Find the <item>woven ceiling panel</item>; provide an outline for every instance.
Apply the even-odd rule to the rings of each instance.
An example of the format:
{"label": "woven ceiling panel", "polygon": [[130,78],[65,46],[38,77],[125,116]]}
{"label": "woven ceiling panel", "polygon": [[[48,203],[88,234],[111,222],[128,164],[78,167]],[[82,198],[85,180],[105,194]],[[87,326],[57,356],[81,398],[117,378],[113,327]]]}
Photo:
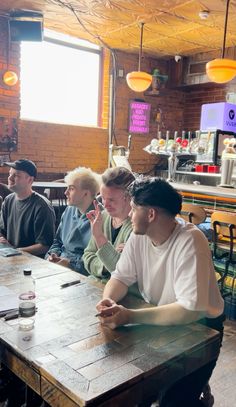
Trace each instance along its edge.
{"label": "woven ceiling panel", "polygon": [[[226,0],[187,1],[181,0],[27,0],[0,0],[0,14],[5,15],[12,9],[22,9],[42,11],[44,15],[44,23],[45,27],[59,31],[100,44],[107,44],[110,48],[137,53],[139,49],[140,33],[139,22],[144,21],[143,53],[159,57],[168,57],[178,54],[186,56],[205,51],[219,50],[219,56],[222,45],[224,26],[224,19]],[[236,0],[231,0],[230,4],[228,25],[227,46],[234,46],[236,42]],[[208,19],[202,21],[199,17],[199,12],[205,9],[210,12]]]}

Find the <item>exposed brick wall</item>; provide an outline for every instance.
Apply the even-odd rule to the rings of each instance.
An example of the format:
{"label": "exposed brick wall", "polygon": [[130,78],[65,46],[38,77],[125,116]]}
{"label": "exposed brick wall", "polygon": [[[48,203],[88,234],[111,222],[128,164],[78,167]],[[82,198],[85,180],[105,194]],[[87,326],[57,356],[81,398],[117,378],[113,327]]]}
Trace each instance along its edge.
{"label": "exposed brick wall", "polygon": [[183,125],[185,130],[198,130],[200,126],[201,105],[209,103],[215,103],[225,101],[226,91],[226,87],[223,85],[214,85],[199,85],[192,88],[185,95],[185,102],[184,121]]}
{"label": "exposed brick wall", "polygon": [[[104,64],[102,74],[104,78],[102,93],[102,102],[101,111],[102,113],[101,128],[86,127],[43,123],[24,120],[25,121],[18,120],[18,147],[17,152],[11,152],[11,160],[24,157],[29,158],[37,163],[39,175],[39,179],[47,178],[48,173],[51,177],[55,173],[55,178],[75,167],[80,165],[90,167],[99,172],[104,171],[108,164],[108,128],[109,90],[109,69],[110,57],[109,52],[104,51]],[[15,86],[11,88],[3,84],[2,79],[2,75],[7,68],[7,26],[6,19],[0,17],[0,116],[7,117],[20,117],[20,92],[19,83]],[[12,69],[19,74],[20,48],[18,43],[12,43],[10,48],[9,69]],[[6,181],[7,168],[0,167],[0,180]],[[5,153],[0,152],[0,155]]]}
{"label": "exposed brick wall", "polygon": [[[206,103],[224,101],[226,91],[235,91],[235,85],[233,81],[226,85],[197,85],[190,88],[182,88],[168,89],[168,84],[161,92],[159,96],[151,96],[146,93],[135,93],[128,88],[125,77],[128,72],[138,69],[138,56],[126,53],[116,52],[117,70],[120,68],[124,69],[124,78],[117,78],[115,89],[115,130],[113,136],[113,144],[127,146],[128,132],[129,101],[135,98],[142,99],[151,103],[150,134],[146,135],[133,135],[131,151],[129,160],[134,171],[141,172],[149,172],[158,161],[157,157],[147,154],[143,149],[157,134],[158,125],[155,119],[159,108],[162,112],[162,121],[160,129],[164,135],[168,129],[172,134],[176,130],[198,130],[200,123],[200,116],[201,104]],[[19,121],[18,151],[11,154],[11,158],[28,157],[37,163],[42,178],[55,174],[55,178],[76,166],[81,165],[88,166],[97,171],[101,172],[107,167],[108,159],[109,87],[111,68],[109,51],[104,51],[102,104],[101,109],[102,113],[101,128],[84,127],[52,124],[27,121]],[[0,116],[19,117],[20,106],[19,95],[19,84],[12,88],[7,88],[0,78]],[[0,77],[6,68],[6,58],[7,54],[6,21],[0,17]],[[159,61],[145,56],[142,61],[141,69],[151,73],[154,68],[159,68],[162,74],[171,73],[169,61]],[[11,44],[10,57],[10,67],[19,73],[19,44]],[[0,178],[6,176],[6,169],[0,168]]]}
{"label": "exposed brick wall", "polygon": [[[149,172],[158,161],[158,157],[147,154],[143,149],[157,134],[158,125],[156,121],[156,116],[159,108],[162,112],[162,122],[159,128],[164,136],[168,129],[172,135],[176,130],[181,134],[182,130],[189,131],[194,131],[199,129],[200,125],[201,105],[207,103],[224,102],[227,91],[236,91],[236,80],[232,81],[226,85],[211,84],[200,84],[189,87],[183,86],[174,86],[172,78],[169,78],[165,88],[160,90],[160,95],[156,96],[149,96],[148,92],[142,93],[136,93],[129,90],[126,84],[125,78],[117,80],[116,92],[117,96],[116,101],[116,129],[115,134],[118,146],[119,144],[127,145],[128,129],[128,108],[130,99],[136,98],[140,98],[151,104],[150,131],[148,135],[134,134],[133,139],[130,157],[130,162],[133,169],[138,172]],[[163,61],[158,61],[151,58],[145,58],[142,62],[142,70],[148,72],[152,72],[154,68],[159,68],[162,74],[168,73],[172,75],[171,68],[174,64]],[[131,55],[117,52],[117,66],[124,68],[126,74],[131,71],[137,69],[138,61],[138,56]],[[215,56],[211,55],[212,59]]]}
{"label": "exposed brick wall", "polygon": [[[134,134],[132,138],[132,144],[130,158],[129,160],[134,171],[148,173],[158,161],[157,157],[150,155],[142,149],[149,144],[152,139],[157,136],[157,124],[156,119],[157,113],[161,108],[162,114],[162,122],[160,126],[160,131],[165,135],[167,130],[172,131],[182,129],[184,119],[185,95],[183,91],[161,89],[160,96],[149,96],[148,92],[142,93],[136,93],[128,88],[125,77],[128,72],[138,69],[138,56],[134,55],[117,52],[117,67],[123,68],[125,72],[124,78],[118,78],[116,89],[116,122],[115,139],[118,145],[127,145],[128,131],[129,101],[136,98],[145,100],[151,104],[150,131],[148,135]],[[168,72],[168,63],[164,61],[158,61],[152,58],[145,58],[142,62],[141,70],[148,72],[152,72],[154,68],[158,68],[163,75]]]}
{"label": "exposed brick wall", "polygon": [[[45,123],[21,121],[20,124],[20,133],[23,137],[20,138],[20,149],[22,156],[29,156],[33,161],[37,162],[39,172],[65,173],[70,169],[80,166],[86,166],[94,168],[97,171],[103,171],[107,164],[107,156],[106,152],[107,140],[107,136],[103,129],[95,128],[73,126],[59,125]],[[29,145],[34,147],[29,154]]]}
{"label": "exposed brick wall", "polygon": [[[17,118],[19,114],[19,108],[20,104],[19,97],[19,83],[11,88],[4,84],[2,78],[5,71],[9,70],[13,70],[19,75],[19,48],[15,43],[11,43],[9,51],[8,53],[7,23],[6,19],[0,17],[0,116],[5,118]],[[8,56],[8,66],[7,63],[7,54]]]}

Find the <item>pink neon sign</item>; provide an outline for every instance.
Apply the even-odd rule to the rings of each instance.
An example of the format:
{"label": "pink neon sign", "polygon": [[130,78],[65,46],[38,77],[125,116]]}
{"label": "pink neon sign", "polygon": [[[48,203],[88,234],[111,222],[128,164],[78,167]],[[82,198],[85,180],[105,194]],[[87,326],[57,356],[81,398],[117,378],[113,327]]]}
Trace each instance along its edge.
{"label": "pink neon sign", "polygon": [[144,102],[135,101],[131,101],[130,103],[129,114],[129,133],[136,133],[145,134],[149,133],[149,124],[150,116],[151,104]]}

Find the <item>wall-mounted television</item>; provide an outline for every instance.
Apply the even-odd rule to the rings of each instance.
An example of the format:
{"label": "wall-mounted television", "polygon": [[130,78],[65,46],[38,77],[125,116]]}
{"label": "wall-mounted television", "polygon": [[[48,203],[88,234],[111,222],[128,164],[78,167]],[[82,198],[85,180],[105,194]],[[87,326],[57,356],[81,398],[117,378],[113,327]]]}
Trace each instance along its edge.
{"label": "wall-mounted television", "polygon": [[136,134],[134,133],[144,134],[148,134],[149,132],[149,124],[150,118],[151,104],[143,101],[137,100],[131,100],[129,106],[129,126],[128,130],[130,134]]}

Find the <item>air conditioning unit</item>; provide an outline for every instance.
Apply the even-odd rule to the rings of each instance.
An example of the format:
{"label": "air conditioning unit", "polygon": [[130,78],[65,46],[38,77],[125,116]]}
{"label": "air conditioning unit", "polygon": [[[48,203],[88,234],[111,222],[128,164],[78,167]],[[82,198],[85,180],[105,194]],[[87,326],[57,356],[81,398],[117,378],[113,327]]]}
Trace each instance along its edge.
{"label": "air conditioning unit", "polygon": [[190,85],[204,83],[210,82],[208,77],[206,73],[206,63],[209,61],[192,61],[188,58],[186,73],[186,77],[185,75],[184,82],[188,85]]}

